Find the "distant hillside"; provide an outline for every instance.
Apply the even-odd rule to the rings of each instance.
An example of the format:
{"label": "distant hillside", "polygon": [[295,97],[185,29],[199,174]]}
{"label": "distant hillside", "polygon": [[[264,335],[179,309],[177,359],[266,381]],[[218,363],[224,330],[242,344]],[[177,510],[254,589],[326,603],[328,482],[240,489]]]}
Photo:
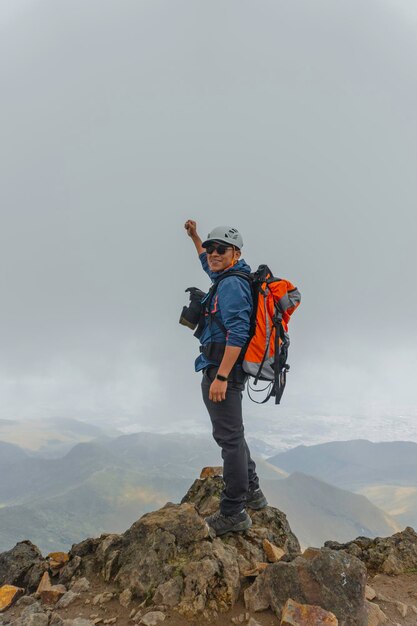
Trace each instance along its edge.
{"label": "distant hillside", "polygon": [[9,443],[17,445],[35,455],[40,452],[42,457],[58,457],[62,456],[77,443],[89,441],[98,437],[111,436],[117,436],[121,433],[115,429],[103,428],[80,420],[69,418],[49,418],[40,420],[0,420],[0,440]]}
{"label": "distant hillside", "polygon": [[63,459],[45,459],[25,457],[20,461],[11,463],[8,468],[7,479],[0,480],[0,505],[6,505],[27,504],[49,496],[58,495],[67,489],[80,484],[95,472],[106,467],[128,467],[123,459],[114,455],[108,450],[102,448],[98,445],[93,443],[77,444]]}
{"label": "distant hillside", "polygon": [[412,442],[386,442],[374,443],[364,440],[332,442],[310,446],[300,446],[269,458],[268,462],[290,473],[299,471],[319,478],[334,485],[356,491],[366,486],[378,484],[385,485],[417,485],[417,444]]}
{"label": "distant hillside", "polygon": [[385,511],[399,523],[402,527],[409,526],[417,529],[417,486],[377,485],[371,485],[363,488],[360,492],[368,498],[373,503]]}
{"label": "distant hillside", "polygon": [[379,536],[385,536],[397,531],[400,527],[395,520],[374,505],[365,497],[330,485],[315,478],[296,471],[286,479],[278,481],[264,480],[263,487],[270,504],[285,512],[291,527],[303,546],[320,546],[331,537],[338,537],[337,541],[344,542],[357,535],[370,537]]}
{"label": "distant hillside", "polygon": [[[121,532],[144,513],[161,506],[168,501],[179,502],[191,482],[205,465],[218,465],[221,461],[219,449],[209,436],[203,437],[177,434],[167,435],[139,433],[119,437],[115,439],[77,444],[63,459],[44,459],[25,457],[10,465],[6,480],[0,481],[0,551],[11,548],[17,541],[28,538],[46,551],[53,549],[67,550],[71,544],[88,536],[112,531]],[[329,539],[345,541],[360,535],[390,534],[395,526],[392,521],[363,497],[340,490],[316,479],[299,474],[288,477],[286,473],[261,458],[258,462],[259,474],[271,503],[286,512],[302,543],[318,545]]]}
{"label": "distant hillside", "polygon": [[27,453],[18,446],[6,442],[0,441],[0,467],[3,471],[9,465],[13,463],[22,461],[23,459],[27,458]]}
{"label": "distant hillside", "polygon": [[189,479],[151,479],[145,474],[119,469],[104,469],[91,475],[80,485],[69,488],[58,495],[34,499],[29,505],[7,506],[0,509],[0,553],[13,547],[17,542],[27,538],[38,545],[44,554],[54,550],[68,550],[72,544],[89,536],[97,536],[104,532],[122,532],[145,513],[163,505],[170,500],[178,502],[189,485]]}

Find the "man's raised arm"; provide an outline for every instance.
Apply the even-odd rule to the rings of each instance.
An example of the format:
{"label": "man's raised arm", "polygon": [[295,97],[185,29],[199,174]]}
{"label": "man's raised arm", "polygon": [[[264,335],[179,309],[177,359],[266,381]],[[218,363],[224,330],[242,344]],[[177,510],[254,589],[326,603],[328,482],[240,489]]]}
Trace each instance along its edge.
{"label": "man's raised arm", "polygon": [[197,232],[197,225],[195,221],[191,220],[187,220],[184,226],[188,234],[192,240],[196,248],[198,255],[205,252],[205,250],[202,246],[202,241]]}

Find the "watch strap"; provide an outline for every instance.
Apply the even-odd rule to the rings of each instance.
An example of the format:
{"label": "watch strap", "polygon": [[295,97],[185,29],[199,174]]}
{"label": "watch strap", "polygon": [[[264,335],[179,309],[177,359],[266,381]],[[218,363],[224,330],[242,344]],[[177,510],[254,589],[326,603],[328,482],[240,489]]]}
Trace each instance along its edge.
{"label": "watch strap", "polygon": [[228,378],[220,374],[217,374],[216,376],[216,380],[217,379],[221,381],[224,382],[228,381]]}

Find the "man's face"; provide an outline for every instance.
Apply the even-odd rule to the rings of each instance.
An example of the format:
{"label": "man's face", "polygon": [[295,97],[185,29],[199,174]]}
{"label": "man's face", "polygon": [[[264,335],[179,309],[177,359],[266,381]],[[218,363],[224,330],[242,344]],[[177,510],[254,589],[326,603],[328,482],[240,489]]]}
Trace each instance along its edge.
{"label": "man's face", "polygon": [[[229,246],[226,244],[214,242],[208,245],[206,250],[209,269],[214,272],[222,272],[232,264],[233,260],[237,261],[241,254],[240,250],[235,249],[233,246]],[[224,251],[224,255],[220,253]]]}

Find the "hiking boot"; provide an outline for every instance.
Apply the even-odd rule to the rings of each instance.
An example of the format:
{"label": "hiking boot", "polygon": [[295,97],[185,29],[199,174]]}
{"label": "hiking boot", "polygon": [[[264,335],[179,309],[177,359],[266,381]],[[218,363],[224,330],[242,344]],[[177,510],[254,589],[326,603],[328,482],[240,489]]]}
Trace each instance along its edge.
{"label": "hiking boot", "polygon": [[252,521],[247,512],[244,509],[240,512],[229,516],[222,514],[219,510],[212,515],[204,519],[207,523],[215,532],[217,536],[225,534],[229,532],[240,532],[249,529],[252,525]]}
{"label": "hiking boot", "polygon": [[260,488],[254,490],[249,490],[247,494],[246,501],[246,506],[250,508],[255,510],[259,510],[264,508],[268,505],[268,501]]}

